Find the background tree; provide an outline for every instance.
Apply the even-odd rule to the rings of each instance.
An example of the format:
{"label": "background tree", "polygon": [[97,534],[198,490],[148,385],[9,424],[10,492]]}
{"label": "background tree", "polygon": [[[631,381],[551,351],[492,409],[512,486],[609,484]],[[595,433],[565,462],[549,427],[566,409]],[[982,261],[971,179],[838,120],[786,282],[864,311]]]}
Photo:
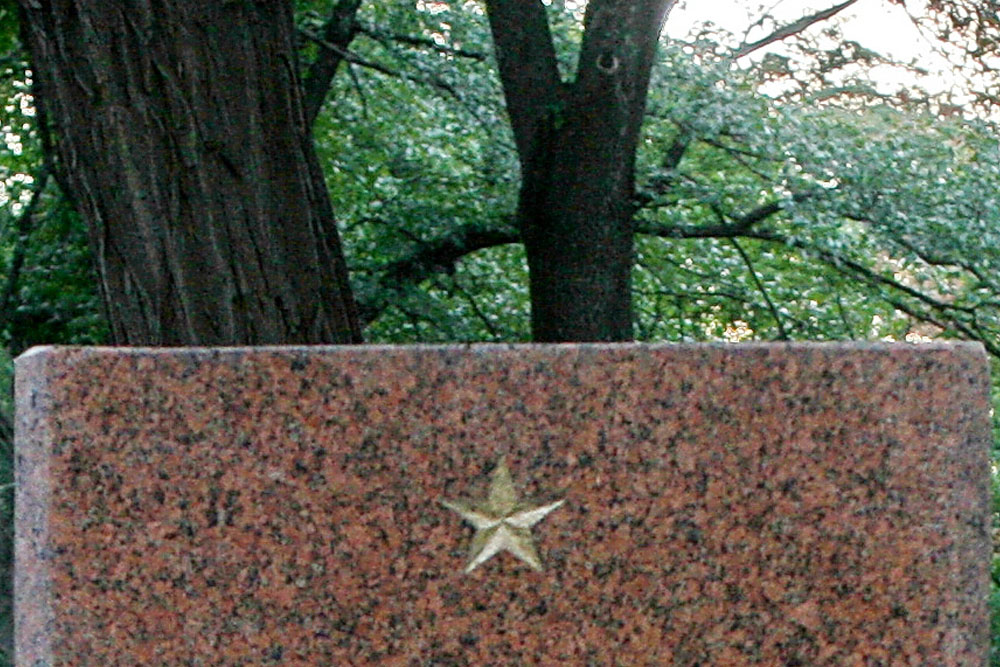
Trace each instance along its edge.
{"label": "background tree", "polygon": [[[621,198],[605,188],[602,202],[576,207],[577,189],[597,181],[598,165],[584,165],[584,156],[565,154],[535,179],[524,154],[582,150],[596,156],[608,132],[585,132],[587,142],[559,139],[579,131],[574,122],[610,122],[611,114],[599,114],[579,93],[587,82],[586,67],[602,72],[585,50],[603,42],[642,37],[647,45],[654,43],[656,21],[644,23],[646,32],[635,33],[626,25],[629,12],[612,12],[612,4],[554,2],[549,5],[493,3],[485,7],[492,20],[470,2],[391,2],[368,6],[356,0],[342,0],[331,6],[324,2],[298,2],[298,38],[305,46],[304,113],[313,119],[325,165],[344,164],[348,178],[367,170],[369,192],[378,191],[379,179],[396,181],[388,198],[365,195],[333,177],[330,186],[350,237],[359,232],[350,256],[363,322],[377,327],[387,305],[409,303],[428,277],[451,284],[456,260],[478,253],[506,257],[501,275],[526,275],[520,252],[526,250],[535,339],[551,338],[540,330],[564,329],[557,339],[630,338],[634,324],[630,306],[636,290],[624,289],[636,268],[631,261],[634,233],[620,234],[611,230],[648,231],[650,196],[658,197],[655,208],[669,207],[662,174],[639,174],[638,188],[629,187],[628,205],[611,207],[628,211],[612,224],[607,214],[579,216],[579,210],[593,211]],[[735,90],[741,77],[719,71],[733,54],[748,53],[779,40],[804,44],[802,32],[855,3],[849,0],[783,25],[774,22],[763,37],[731,45],[729,53],[700,51],[693,75],[702,69]],[[657,163],[650,151],[653,144],[665,151],[660,167],[685,158],[687,148],[704,146],[703,138],[676,135],[667,146],[663,134],[635,143],[646,169]],[[870,52],[840,40],[835,49],[811,52],[815,72],[850,64],[871,65]],[[462,313],[497,311],[469,290],[456,310],[454,300],[434,314],[451,321]],[[522,323],[507,315],[504,322],[476,329],[479,337],[529,337]],[[492,184],[482,188],[452,177],[457,162],[468,166],[478,160]],[[495,70],[489,57],[495,44],[514,39],[517,57]],[[803,92],[793,103],[839,102],[834,89]],[[372,147],[403,130],[413,141],[389,139],[393,150],[379,153],[357,145],[363,137]],[[505,303],[498,309],[511,315],[526,312],[523,299],[495,298]],[[633,158],[602,160],[603,165],[621,165],[627,180],[635,181]],[[665,15],[672,3],[629,4],[633,9]],[[372,108],[392,96],[407,112],[406,116],[384,106],[375,120]],[[544,129],[538,148],[523,149],[533,123]],[[799,211],[808,211],[806,199],[818,202],[817,193],[798,192],[793,199]],[[635,50],[659,70],[676,66],[639,49]],[[359,200],[383,207],[362,217],[353,216]],[[776,200],[758,212],[780,217],[788,210]],[[530,18],[535,30],[509,31],[510,21]],[[370,161],[364,170],[353,160],[336,154],[343,148]],[[427,188],[437,175],[465,188]],[[670,229],[669,233],[707,238],[708,230]],[[530,200],[552,198],[533,218]],[[645,107],[645,86],[626,105]],[[775,68],[770,60],[756,71],[774,79]],[[616,313],[618,333],[610,337],[608,313]],[[460,151],[449,149],[456,136],[468,139]],[[530,77],[547,77],[545,84],[532,91]],[[556,95],[556,104],[535,104],[536,98]],[[606,93],[614,77],[596,77]],[[321,114],[322,101],[330,96],[338,101]],[[497,94],[499,79],[506,94],[506,110]],[[657,127],[671,134],[677,118]],[[559,180],[549,195],[543,180]],[[412,222],[437,219],[424,230]],[[750,215],[751,211],[727,210],[728,216]],[[586,18],[614,14],[613,22]],[[508,280],[495,291],[511,293]],[[590,279],[594,293],[580,292]],[[436,324],[415,327],[429,334]],[[506,117],[512,122],[506,130],[500,125]],[[511,15],[512,6],[528,15]],[[647,113],[646,126],[658,122]],[[651,187],[643,179],[660,179]],[[727,41],[717,34],[716,45]]]}
{"label": "background tree", "polygon": [[592,0],[586,5],[577,67],[566,79],[560,72],[545,7],[539,2],[492,0],[486,3],[500,76],[519,157],[521,179],[517,221],[529,266],[533,339],[537,341],[632,340],[631,275],[633,263],[633,209],[635,153],[644,116],[646,97],[660,29],[675,0]]}
{"label": "background tree", "polygon": [[157,7],[82,0],[24,0],[25,34],[31,56],[40,133],[52,171],[86,222],[112,340],[123,345],[355,342],[361,337],[336,227],[304,112],[290,6],[286,3],[176,2]]}
{"label": "background tree", "polygon": [[[637,331],[642,339],[713,339],[754,313],[742,336],[766,338],[918,337],[933,332],[981,340],[995,350],[997,329],[988,294],[994,288],[974,275],[990,275],[994,255],[989,213],[996,179],[991,160],[992,125],[941,115],[942,97],[913,95],[912,87],[883,94],[861,74],[843,74],[887,60],[833,35],[830,48],[801,42],[815,69],[791,72],[781,97],[759,97],[754,91],[782,74],[768,58],[744,71],[732,70],[732,53],[745,47],[731,36],[704,34],[702,39],[664,51],[654,68],[651,106],[639,144],[637,186],[632,205],[640,253],[634,271]],[[358,295],[370,335],[441,340],[527,339],[525,289],[526,262],[517,227],[519,182],[511,179],[520,160],[514,138],[496,129],[503,112],[489,62],[478,56],[489,48],[484,18],[463,7],[438,2],[389,31],[365,27],[348,52],[348,76],[335,83],[337,104],[317,126],[325,161],[339,174],[361,175],[356,186],[341,179],[331,185],[343,214]],[[553,4],[547,12],[561,71],[572,69],[582,37],[583,17],[578,8]],[[399,18],[362,11],[361,26]],[[981,291],[959,299],[959,285]],[[793,24],[814,26],[814,13]],[[790,35],[784,23],[768,35]]]}

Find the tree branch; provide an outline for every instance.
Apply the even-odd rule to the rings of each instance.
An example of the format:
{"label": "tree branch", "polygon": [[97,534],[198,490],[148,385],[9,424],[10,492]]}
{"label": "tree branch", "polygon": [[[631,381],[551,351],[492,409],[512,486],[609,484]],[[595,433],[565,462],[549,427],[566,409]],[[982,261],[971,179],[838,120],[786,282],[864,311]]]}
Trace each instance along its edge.
{"label": "tree branch", "polygon": [[891,297],[883,296],[889,304],[917,320],[934,325],[943,331],[951,328],[966,336],[967,339],[979,341],[988,352],[996,357],[1000,358],[1000,347],[990,341],[988,337],[970,329],[967,325],[950,317],[947,322],[943,322],[925,313],[921,313],[904,303]]}
{"label": "tree branch", "polygon": [[[726,217],[713,207],[713,211],[724,221],[714,225],[684,225],[662,226],[646,220],[637,221],[637,233],[670,238],[732,238],[745,235],[752,227],[786,209],[788,201],[780,200],[763,204],[730,222],[726,222]],[[792,194],[791,201],[797,203],[821,194],[816,191]]]}
{"label": "tree branch", "polygon": [[896,280],[882,275],[850,259],[821,248],[814,247],[773,232],[750,232],[745,236],[779,243],[815,254],[827,264],[838,270],[849,269],[856,275],[860,276],[867,282],[889,287],[926,304],[937,310],[945,312],[950,311],[972,313],[974,308],[954,305],[934,298]]}
{"label": "tree branch", "polygon": [[356,72],[353,68],[349,67],[348,70],[353,86],[360,102],[363,116],[366,120],[370,118],[368,99],[361,81]]}
{"label": "tree branch", "polygon": [[320,40],[329,47],[320,49],[316,58],[310,66],[303,82],[304,106],[307,123],[312,126],[325,100],[333,79],[344,57],[348,46],[358,31],[356,16],[362,0],[340,0],[334,8],[324,27]]}
{"label": "tree branch", "polygon": [[444,80],[435,76],[430,76],[422,72],[416,76],[412,76],[404,72],[364,58],[348,50],[326,41],[319,35],[305,28],[299,28],[298,32],[304,37],[324,49],[336,52],[343,61],[378,72],[386,76],[390,76],[398,79],[417,82],[429,85],[445,93],[460,104],[468,113],[488,131],[492,128],[480,116],[475,108],[466,101],[456,87]]}
{"label": "tree branch", "polygon": [[[405,284],[416,284],[438,273],[453,273],[455,263],[463,257],[479,250],[507,244],[520,242],[520,235],[511,227],[485,228],[473,225],[467,225],[459,228],[447,236],[421,244],[411,253],[378,269],[376,280],[381,291],[395,291]],[[362,321],[365,325],[373,320],[389,305],[386,299],[376,297],[367,299],[359,299],[359,310]]]}
{"label": "tree branch", "polygon": [[771,242],[810,253],[837,272],[854,279],[859,279],[873,287],[885,287],[923,304],[939,317],[923,312],[888,293],[882,293],[880,297],[893,307],[917,320],[933,324],[944,330],[951,329],[969,339],[980,341],[990,353],[1000,359],[1000,346],[991,341],[988,336],[978,333],[966,322],[960,319],[961,315],[975,319],[977,308],[951,304],[935,298],[896,280],[882,275],[855,261],[827,250],[810,245],[771,231],[751,229],[752,225],[744,226],[747,221],[758,218],[774,207],[776,203],[771,203],[754,210],[737,222],[714,225],[659,227],[648,223],[639,222],[637,232],[667,238],[748,238]]}
{"label": "tree branch", "polygon": [[401,34],[370,26],[358,25],[356,30],[383,44],[386,40],[417,47],[428,48],[443,54],[470,59],[482,62],[489,56],[485,53],[458,48],[438,43],[432,39]]}
{"label": "tree branch", "polygon": [[676,176],[675,172],[693,140],[693,134],[686,128],[680,127],[660,161],[660,168],[663,172],[654,175],[645,188],[636,190],[633,205],[633,213],[654,203],[659,195],[661,196],[670,190],[676,181]]}
{"label": "tree branch", "polygon": [[671,144],[665,152],[661,161],[660,166],[663,170],[671,171],[677,168],[687,151],[694,137],[693,132],[683,127],[673,139]]}
{"label": "tree branch", "polygon": [[562,85],[553,41],[544,7],[539,0],[487,0],[486,5],[508,112],[522,164],[532,159],[532,150],[539,132],[559,105],[559,92]]}
{"label": "tree branch", "polygon": [[[0,412],[0,450],[1,454],[9,459],[13,456],[14,425],[9,418]],[[7,392],[7,387],[3,389]]]}
{"label": "tree branch", "polygon": [[[739,293],[740,287],[735,285],[725,285],[726,289],[714,289],[710,291],[703,287],[699,290],[680,290],[668,288],[657,270],[640,260],[637,265],[662,287],[658,289],[644,290],[645,294],[656,294],[662,296],[670,296],[678,299],[709,300],[730,300],[749,305],[750,299],[745,295]],[[663,257],[662,260],[673,267],[677,271],[695,277],[702,283],[711,283],[720,277],[716,274],[709,274],[698,271],[681,262],[676,261],[669,257]]]}
{"label": "tree branch", "polygon": [[[930,251],[919,247],[914,243],[902,236],[893,236],[893,241],[916,255],[920,259],[930,265],[941,267],[956,267],[969,272],[982,283],[993,285],[993,280],[985,276],[981,270],[970,263],[956,258],[949,258],[938,255],[932,255]],[[848,213],[845,217],[852,220],[876,227],[880,224],[870,217]]]}
{"label": "tree branch", "polygon": [[[466,290],[459,280],[457,276],[452,276],[451,285],[454,289],[469,305],[473,313],[487,330],[495,343],[503,340],[502,336],[488,316],[480,307],[473,294]],[[447,285],[442,287],[447,290]]]}
{"label": "tree branch", "polygon": [[[314,33],[305,29],[299,29],[300,34],[324,49],[338,53],[341,60],[396,78],[414,80],[413,78],[400,71],[373,61],[368,60],[352,52],[326,41]],[[425,79],[419,80],[452,94],[456,93],[454,87],[442,81]]]}
{"label": "tree branch", "polygon": [[749,256],[738,242],[736,238],[731,238],[729,241],[737,251],[746,265],[757,288],[763,297],[768,308],[778,327],[780,340],[789,340],[788,334],[786,330],[782,319],[775,305],[772,301],[765,287],[759,277],[755,269]]}
{"label": "tree branch", "polygon": [[744,44],[738,48],[732,56],[734,60],[747,55],[770,44],[800,33],[815,23],[828,19],[857,2],[857,0],[846,0],[846,1],[829,8],[801,18],[794,22],[779,28],[766,37],[749,44]]}
{"label": "tree branch", "polygon": [[854,340],[854,337],[851,324],[848,319],[848,315],[842,301],[841,294],[837,292],[836,297],[836,302],[838,314],[843,327],[844,335],[849,339]]}
{"label": "tree branch", "polygon": [[883,294],[882,298],[896,309],[916,319],[933,324],[943,330],[952,329],[972,340],[980,341],[988,351],[995,356],[1000,357],[1000,348],[987,337],[972,330],[969,325],[956,317],[954,313],[965,313],[975,318],[975,308],[956,306],[936,299],[906,285],[877,273],[851,260],[825,250],[814,248],[808,248],[803,244],[775,234],[765,233],[750,236],[780,243],[789,247],[794,247],[812,252],[833,269],[845,275],[859,278],[873,286],[886,286],[923,303],[947,319],[944,321],[921,312],[897,298]]}
{"label": "tree branch", "polygon": [[[658,40],[664,22],[677,0],[590,0],[587,4],[584,17],[584,30],[573,89],[572,102],[574,110],[579,117],[588,121],[580,130],[584,135],[605,133],[633,138],[637,136],[645,115],[648,88]],[[600,111],[594,112],[595,105]]]}
{"label": "tree branch", "polygon": [[777,163],[782,163],[784,160],[775,156],[756,152],[728,145],[716,139],[709,137],[698,137],[698,141],[705,144],[719,149],[734,156],[740,156]]}

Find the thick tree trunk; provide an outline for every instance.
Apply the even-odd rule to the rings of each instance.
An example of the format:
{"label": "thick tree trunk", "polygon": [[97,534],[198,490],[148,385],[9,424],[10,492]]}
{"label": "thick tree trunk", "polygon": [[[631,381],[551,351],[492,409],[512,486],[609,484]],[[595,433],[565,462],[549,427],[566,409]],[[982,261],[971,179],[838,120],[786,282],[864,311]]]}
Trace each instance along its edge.
{"label": "thick tree trunk", "polygon": [[181,345],[360,342],[360,331],[330,203],[305,117],[293,38],[292,3],[275,0],[22,0],[40,110],[51,124],[61,174],[88,225],[103,297],[116,344]]}
{"label": "thick tree trunk", "polygon": [[533,338],[537,341],[619,341],[632,339],[631,274],[633,263],[632,210],[635,156],[659,30],[674,0],[589,0],[585,20],[585,32],[575,80],[568,84],[561,82],[544,8],[539,0],[488,0],[487,5],[508,108],[518,148],[522,174],[519,221],[529,263]]}
{"label": "thick tree trunk", "polygon": [[630,276],[633,264],[633,237],[631,207],[632,176],[629,154],[613,142],[587,142],[589,119],[569,117],[564,126],[543,143],[543,154],[529,170],[524,170],[519,207],[519,221],[529,266],[533,340],[539,341],[622,341],[632,339],[631,281]]}

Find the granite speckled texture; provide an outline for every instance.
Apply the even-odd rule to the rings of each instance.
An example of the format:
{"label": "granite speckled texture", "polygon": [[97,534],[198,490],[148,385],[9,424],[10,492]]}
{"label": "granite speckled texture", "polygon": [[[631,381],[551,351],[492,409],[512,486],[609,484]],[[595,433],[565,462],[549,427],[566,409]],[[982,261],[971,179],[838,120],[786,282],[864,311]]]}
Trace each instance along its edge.
{"label": "granite speckled texture", "polygon": [[[80,348],[35,348],[17,361],[16,647],[19,665],[522,665],[985,665],[987,652],[988,466],[989,429],[987,359],[978,345],[754,345],[350,347],[163,350]],[[441,501],[485,498],[502,455],[520,500],[563,504],[529,528],[543,571],[503,550],[465,574],[474,528]]]}

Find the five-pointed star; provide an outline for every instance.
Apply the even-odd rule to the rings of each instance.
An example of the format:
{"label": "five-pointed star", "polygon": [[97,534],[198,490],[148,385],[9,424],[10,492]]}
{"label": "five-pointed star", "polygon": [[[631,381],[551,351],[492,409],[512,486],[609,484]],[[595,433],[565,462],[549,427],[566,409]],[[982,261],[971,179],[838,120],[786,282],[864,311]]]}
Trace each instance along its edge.
{"label": "five-pointed star", "polygon": [[542,565],[531,536],[529,529],[562,504],[564,499],[541,506],[524,503],[518,500],[510,472],[503,456],[492,473],[492,480],[487,497],[481,501],[440,501],[443,505],[459,514],[477,529],[471,545],[469,562],[464,571],[468,573],[500,551],[506,550],[536,570],[542,570]]}

